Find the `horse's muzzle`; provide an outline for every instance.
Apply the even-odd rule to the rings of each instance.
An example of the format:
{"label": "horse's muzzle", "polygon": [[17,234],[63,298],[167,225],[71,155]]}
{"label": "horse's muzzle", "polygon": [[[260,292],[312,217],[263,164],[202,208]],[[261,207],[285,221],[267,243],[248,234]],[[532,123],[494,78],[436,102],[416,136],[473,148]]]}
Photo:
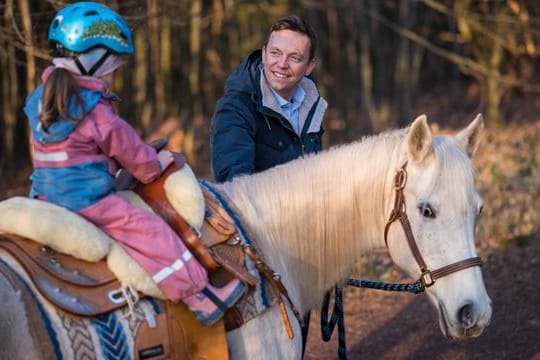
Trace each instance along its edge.
{"label": "horse's muzzle", "polygon": [[465,302],[457,311],[455,316],[450,318],[443,304],[439,302],[438,306],[439,322],[442,333],[446,336],[455,340],[465,340],[474,338],[480,336],[485,328],[489,325],[491,317],[491,302],[485,306],[485,309],[473,302]]}

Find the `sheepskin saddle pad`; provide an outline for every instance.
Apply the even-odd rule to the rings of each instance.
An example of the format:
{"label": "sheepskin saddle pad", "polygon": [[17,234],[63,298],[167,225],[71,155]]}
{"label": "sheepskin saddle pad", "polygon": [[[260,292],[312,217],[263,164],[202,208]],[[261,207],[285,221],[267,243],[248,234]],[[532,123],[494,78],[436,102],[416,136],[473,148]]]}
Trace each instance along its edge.
{"label": "sheepskin saddle pad", "polygon": [[[127,294],[124,286],[128,285],[132,293],[136,290],[144,294],[161,299],[167,299],[148,273],[124,251],[119,245],[86,219],[62,207],[43,201],[22,197],[13,197],[0,202],[0,240],[3,249],[12,254],[24,247],[26,253],[20,256],[27,259],[30,266],[54,263],[56,268],[69,264],[69,256],[93,263],[101,264],[106,270],[90,270],[91,276],[86,277],[103,284],[123,284],[122,289],[108,289],[102,286],[108,293],[108,297],[114,302],[115,290],[119,299],[124,299],[131,295]],[[170,174],[164,182],[166,196],[172,206],[193,228],[200,229],[204,220],[204,200],[201,188],[190,167],[186,164],[178,170]],[[83,275],[76,269],[55,269],[64,273],[63,277],[71,277],[68,281],[82,288],[93,288],[99,284],[84,283]],[[131,191],[120,191],[119,194],[135,205],[152,211],[141,198]],[[82,315],[94,315],[101,310],[69,308],[68,311]],[[31,240],[36,242],[35,246],[22,246]]]}

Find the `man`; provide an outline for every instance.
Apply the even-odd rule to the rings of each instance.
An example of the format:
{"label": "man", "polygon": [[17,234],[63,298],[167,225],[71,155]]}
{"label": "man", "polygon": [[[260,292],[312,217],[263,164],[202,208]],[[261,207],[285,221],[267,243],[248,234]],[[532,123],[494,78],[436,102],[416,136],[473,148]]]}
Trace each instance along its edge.
{"label": "man", "polygon": [[314,82],[309,77],[315,66],[316,36],[311,26],[297,16],[293,15],[284,17],[273,24],[262,49],[252,52],[226,80],[224,96],[217,102],[214,113],[211,132],[211,146],[212,168],[215,181],[220,182],[228,181],[238,175],[255,173],[292,160],[304,154],[320,151],[322,147],[322,120],[328,104],[320,95]]}

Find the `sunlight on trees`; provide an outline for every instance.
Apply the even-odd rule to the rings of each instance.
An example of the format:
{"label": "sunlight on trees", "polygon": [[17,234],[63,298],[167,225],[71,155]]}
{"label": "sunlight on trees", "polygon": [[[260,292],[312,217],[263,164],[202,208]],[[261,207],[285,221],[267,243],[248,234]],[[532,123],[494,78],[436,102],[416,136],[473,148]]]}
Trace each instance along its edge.
{"label": "sunlight on trees", "polygon": [[[123,99],[119,106],[119,113],[147,137],[157,134],[172,121],[176,129],[166,134],[182,141],[178,146],[184,151],[199,173],[208,173],[208,130],[214,105],[222,94],[224,81],[240,60],[252,50],[261,46],[270,24],[283,14],[294,13],[304,17],[314,25],[319,38],[316,68],[313,75],[330,106],[326,123],[326,146],[355,139],[364,134],[404,125],[421,112],[429,113],[442,126],[456,126],[476,112],[483,111],[490,126],[502,126],[514,120],[531,117],[529,108],[538,111],[540,87],[538,80],[540,29],[540,5],[530,1],[417,0],[413,1],[340,0],[332,2],[317,0],[284,1],[190,0],[110,0],[105,2],[125,16],[134,33],[136,53],[122,70],[117,89]],[[39,82],[39,73],[51,61],[46,37],[49,23],[56,10],[70,1],[7,0],[0,5],[2,16],[0,23],[1,111],[0,124],[3,140],[0,146],[0,168],[7,174],[28,165],[27,132],[22,109],[25,96]]]}

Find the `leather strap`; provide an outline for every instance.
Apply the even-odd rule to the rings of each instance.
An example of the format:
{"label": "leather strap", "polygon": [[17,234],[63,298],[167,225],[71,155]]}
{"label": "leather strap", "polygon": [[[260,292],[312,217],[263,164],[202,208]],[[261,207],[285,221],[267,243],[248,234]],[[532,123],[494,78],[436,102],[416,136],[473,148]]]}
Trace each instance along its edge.
{"label": "leather strap", "polygon": [[463,260],[459,261],[432,271],[431,274],[432,279],[434,280],[438,279],[455,272],[471,267],[478,266],[482,266],[483,263],[480,257],[473,257]]}
{"label": "leather strap", "polygon": [[294,339],[294,335],[290,321],[283,298],[284,297],[288,302],[295,316],[300,324],[303,324],[300,314],[290,298],[287,290],[281,281],[280,275],[278,274],[265,263],[262,260],[259,255],[255,253],[251,247],[245,245],[243,248],[245,252],[251,259],[260,273],[264,276],[271,287],[278,301],[283,321],[288,335],[290,339]]}
{"label": "leather strap", "polygon": [[155,212],[163,218],[166,222],[182,239],[186,245],[204,267],[210,271],[216,270],[219,265],[212,257],[207,248],[203,245],[194,229],[177,213],[168,200],[164,191],[164,182],[171,173],[179,169],[179,164],[183,165],[186,159],[183,155],[175,153],[174,167],[173,164],[167,168],[160,178],[148,184],[137,184],[134,190]]}

